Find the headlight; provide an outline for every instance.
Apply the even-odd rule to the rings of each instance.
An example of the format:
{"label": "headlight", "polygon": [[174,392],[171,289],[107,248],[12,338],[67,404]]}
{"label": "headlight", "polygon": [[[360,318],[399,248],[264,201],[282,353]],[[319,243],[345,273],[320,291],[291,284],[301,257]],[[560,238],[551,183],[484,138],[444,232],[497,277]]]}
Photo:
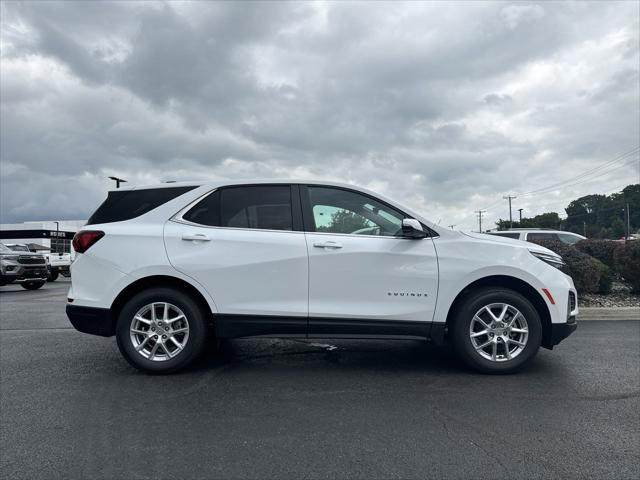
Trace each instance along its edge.
{"label": "headlight", "polygon": [[10,255],[6,256],[3,256],[2,258],[3,260],[12,261],[17,261],[18,259],[18,255]]}
{"label": "headlight", "polygon": [[540,252],[534,251],[530,251],[531,254],[537,258],[550,265],[566,273],[566,264],[559,255],[551,254]]}

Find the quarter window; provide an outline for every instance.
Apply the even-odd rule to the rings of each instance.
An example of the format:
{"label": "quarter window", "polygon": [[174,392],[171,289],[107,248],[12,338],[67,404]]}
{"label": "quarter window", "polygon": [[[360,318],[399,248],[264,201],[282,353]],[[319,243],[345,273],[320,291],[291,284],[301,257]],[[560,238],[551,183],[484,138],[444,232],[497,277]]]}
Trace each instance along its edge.
{"label": "quarter window", "polygon": [[493,232],[490,234],[494,235],[509,238],[515,239],[519,239],[520,234],[518,233],[501,232],[493,233]]}
{"label": "quarter window", "polygon": [[531,242],[542,241],[559,241],[558,235],[554,233],[528,233],[527,237],[527,241]]}
{"label": "quarter window", "polygon": [[308,190],[313,216],[315,231],[320,232],[361,235],[398,236],[402,234],[402,221],[404,214],[365,195],[342,189],[309,186]]}

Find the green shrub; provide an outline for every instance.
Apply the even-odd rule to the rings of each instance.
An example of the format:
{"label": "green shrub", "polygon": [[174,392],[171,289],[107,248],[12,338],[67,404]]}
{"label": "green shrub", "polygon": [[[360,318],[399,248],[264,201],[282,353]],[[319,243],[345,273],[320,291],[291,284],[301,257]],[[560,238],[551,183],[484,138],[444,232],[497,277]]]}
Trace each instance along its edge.
{"label": "green shrub", "polygon": [[624,244],[615,241],[607,240],[596,240],[586,239],[588,240],[583,240],[575,244],[575,247],[582,252],[588,254],[603,263],[611,269],[615,271],[615,263],[614,259],[616,250],[623,248]]}
{"label": "green shrub", "polygon": [[620,248],[615,251],[614,262],[616,270],[631,287],[634,293],[640,293],[640,240],[633,240],[627,242]]}
{"label": "green shrub", "polygon": [[[605,274],[601,267],[605,265],[592,257],[582,252],[573,246],[557,241],[541,241],[536,243],[553,251],[562,257],[567,266],[566,272],[572,277],[576,288],[579,294],[591,293],[595,293],[600,290],[601,278]],[[607,283],[605,279],[602,282],[603,288],[607,288]]]}
{"label": "green shrub", "polygon": [[610,293],[612,285],[613,278],[611,269],[606,265],[597,259],[594,259],[597,263],[598,268],[600,276],[599,280],[599,284],[597,293],[605,295]]}

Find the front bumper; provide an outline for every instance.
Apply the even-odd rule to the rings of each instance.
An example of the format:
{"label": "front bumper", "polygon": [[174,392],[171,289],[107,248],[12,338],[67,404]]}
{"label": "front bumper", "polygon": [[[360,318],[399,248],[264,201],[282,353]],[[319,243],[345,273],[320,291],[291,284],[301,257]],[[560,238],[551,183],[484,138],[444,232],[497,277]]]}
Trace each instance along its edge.
{"label": "front bumper", "polygon": [[66,313],[70,321],[76,330],[81,332],[100,336],[109,337],[115,335],[115,323],[112,318],[110,310],[101,308],[81,306],[67,304],[66,309]]}
{"label": "front bumper", "polygon": [[563,340],[573,333],[577,328],[577,323],[576,318],[577,317],[573,316],[568,319],[567,323],[557,324],[551,324],[551,345],[552,347],[558,344]]}
{"label": "front bumper", "polygon": [[47,279],[48,273],[47,269],[45,265],[39,266],[28,266],[28,267],[17,264],[13,265],[3,266],[2,273],[3,278],[7,283],[12,282],[17,282],[19,283],[29,281],[42,281]]}

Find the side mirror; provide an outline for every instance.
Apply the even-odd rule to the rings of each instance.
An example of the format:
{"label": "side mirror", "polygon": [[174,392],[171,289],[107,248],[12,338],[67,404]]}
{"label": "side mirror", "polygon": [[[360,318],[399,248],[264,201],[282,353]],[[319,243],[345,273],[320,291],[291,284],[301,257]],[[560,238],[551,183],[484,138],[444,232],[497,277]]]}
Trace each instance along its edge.
{"label": "side mirror", "polygon": [[426,237],[429,235],[423,230],[422,226],[418,220],[408,218],[402,219],[402,232],[404,237],[416,239],[421,239]]}

